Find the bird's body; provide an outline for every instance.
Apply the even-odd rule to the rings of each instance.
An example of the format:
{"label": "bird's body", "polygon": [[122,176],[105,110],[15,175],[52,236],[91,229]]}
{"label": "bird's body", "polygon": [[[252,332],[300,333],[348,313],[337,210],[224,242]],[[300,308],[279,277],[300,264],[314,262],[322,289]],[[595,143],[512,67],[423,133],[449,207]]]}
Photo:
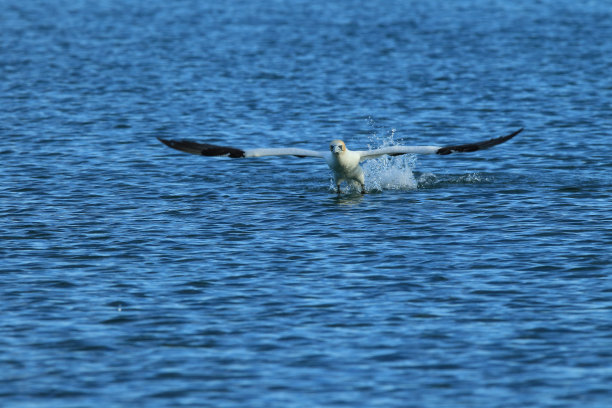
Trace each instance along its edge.
{"label": "bird's body", "polygon": [[455,152],[469,152],[486,149],[509,140],[524,129],[520,129],[511,134],[481,142],[450,146],[393,146],[367,151],[350,151],[342,140],[335,140],[331,142],[329,151],[316,151],[291,147],[285,148],[262,148],[246,150],[229,147],[199,143],[188,141],[179,141],[158,139],[168,146],[184,152],[207,156],[225,156],[233,158],[242,158],[272,156],[318,157],[324,159],[332,171],[338,193],[341,193],[340,186],[342,182],[354,182],[360,185],[362,193],[365,193],[365,176],[360,164],[364,160],[378,158],[385,155],[393,156],[407,154],[434,154],[445,155]]}
{"label": "bird's body", "polygon": [[363,170],[360,165],[363,156],[358,152],[348,150],[342,140],[335,140],[330,143],[330,153],[326,154],[326,160],[329,167],[333,173],[334,179],[338,192],[340,192],[340,184],[344,181],[353,181],[359,183],[362,189],[362,192],[365,192],[365,178]]}

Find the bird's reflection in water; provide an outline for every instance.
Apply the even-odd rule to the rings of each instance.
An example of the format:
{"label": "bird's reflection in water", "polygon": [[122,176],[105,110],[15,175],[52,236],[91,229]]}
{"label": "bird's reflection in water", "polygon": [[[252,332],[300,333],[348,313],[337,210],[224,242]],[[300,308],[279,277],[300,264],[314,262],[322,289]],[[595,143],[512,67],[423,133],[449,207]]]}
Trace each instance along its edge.
{"label": "bird's reflection in water", "polygon": [[349,191],[351,192],[340,194],[334,194],[332,198],[334,204],[338,205],[342,205],[351,206],[356,205],[362,202],[367,194],[365,195],[357,191]]}

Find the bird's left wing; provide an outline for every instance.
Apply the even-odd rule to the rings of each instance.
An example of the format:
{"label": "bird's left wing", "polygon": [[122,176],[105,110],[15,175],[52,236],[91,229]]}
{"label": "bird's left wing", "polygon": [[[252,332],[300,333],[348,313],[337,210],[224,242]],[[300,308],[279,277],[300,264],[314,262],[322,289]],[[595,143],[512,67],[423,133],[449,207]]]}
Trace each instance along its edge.
{"label": "bird's left wing", "polygon": [[470,152],[487,149],[493,146],[506,142],[521,132],[522,128],[508,135],[491,139],[484,141],[459,145],[443,146],[390,146],[369,151],[360,151],[361,160],[373,159],[386,155],[394,156],[406,154],[432,154],[447,155],[456,152]]}
{"label": "bird's left wing", "polygon": [[309,157],[325,157],[325,152],[316,151],[298,148],[289,147],[283,148],[265,148],[249,149],[245,150],[233,147],[223,146],[201,143],[185,140],[170,140],[158,138],[161,142],[170,147],[183,152],[199,155],[208,156],[224,156],[232,158],[243,158],[269,156],[286,156]]}

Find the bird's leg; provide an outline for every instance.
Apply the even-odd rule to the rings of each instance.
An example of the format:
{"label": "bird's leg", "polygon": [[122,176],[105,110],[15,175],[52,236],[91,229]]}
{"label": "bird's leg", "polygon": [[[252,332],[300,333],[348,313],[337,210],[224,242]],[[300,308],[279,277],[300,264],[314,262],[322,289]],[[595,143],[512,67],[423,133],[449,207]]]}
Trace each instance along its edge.
{"label": "bird's leg", "polygon": [[341,194],[342,192],[340,187],[340,183],[338,183],[337,186],[337,194]]}
{"label": "bird's leg", "polygon": [[365,184],[361,183],[361,194],[366,194],[367,192],[365,186]]}

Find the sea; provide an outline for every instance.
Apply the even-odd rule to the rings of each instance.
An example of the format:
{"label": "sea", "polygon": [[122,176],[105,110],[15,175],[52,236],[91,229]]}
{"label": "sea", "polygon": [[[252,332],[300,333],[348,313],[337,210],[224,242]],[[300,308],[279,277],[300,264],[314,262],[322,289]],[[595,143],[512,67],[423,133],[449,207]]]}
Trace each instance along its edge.
{"label": "sea", "polygon": [[[283,407],[485,408],[568,407],[606,408],[612,406],[612,5],[611,0],[146,0],[0,0],[0,406],[12,408],[55,407]],[[157,138],[192,141],[239,148],[290,147],[327,151],[330,140],[341,139],[354,151],[393,145],[453,145],[483,141],[525,128],[521,134],[484,152],[385,157],[364,163],[367,195],[346,184],[338,195],[328,166],[320,159],[283,156],[242,159],[190,155],[164,146]]]}

